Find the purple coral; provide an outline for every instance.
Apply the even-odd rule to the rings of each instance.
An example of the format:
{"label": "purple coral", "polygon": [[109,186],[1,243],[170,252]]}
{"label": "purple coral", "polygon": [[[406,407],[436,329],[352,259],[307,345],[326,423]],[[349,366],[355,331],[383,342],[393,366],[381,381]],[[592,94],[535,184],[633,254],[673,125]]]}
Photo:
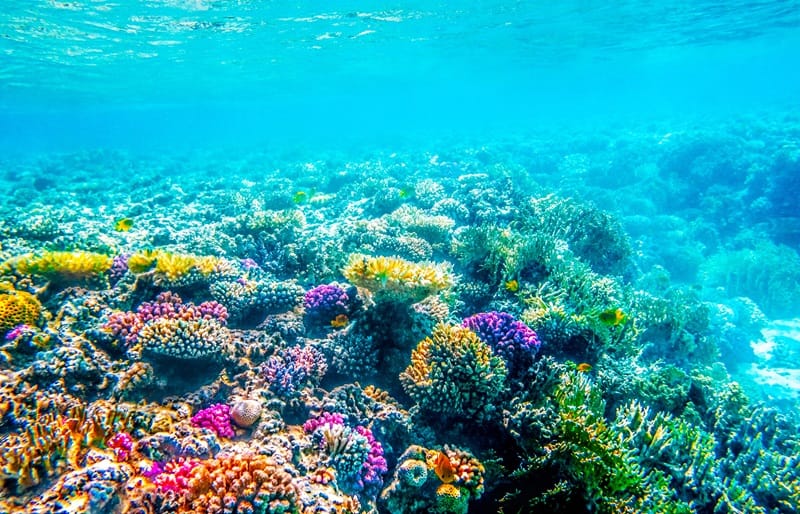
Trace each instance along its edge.
{"label": "purple coral", "polygon": [[535,332],[521,321],[517,320],[509,313],[492,311],[493,312],[480,313],[464,319],[462,325],[477,334],[480,339],[491,347],[505,362],[510,375],[514,376],[525,371],[533,363],[533,359],[541,344]]}
{"label": "purple coral", "polygon": [[[347,291],[336,283],[316,286],[307,292],[304,297],[304,304],[306,313],[306,317],[309,322],[327,325],[338,316],[349,314],[351,303],[351,298]],[[352,290],[350,294],[354,293]]]}
{"label": "purple coral", "polygon": [[327,364],[323,354],[315,348],[310,346],[295,346],[283,350],[277,355],[270,357],[261,367],[261,371],[264,378],[269,385],[269,389],[281,397],[286,399],[296,397],[303,388],[317,386],[327,371]]}
{"label": "purple coral", "polygon": [[110,331],[112,335],[130,345],[134,344],[138,341],[139,333],[146,324],[161,319],[180,319],[186,321],[202,319],[212,319],[218,321],[222,326],[227,323],[228,315],[227,308],[215,301],[206,302],[196,305],[189,303],[184,303],[178,295],[170,292],[164,292],[158,295],[155,302],[143,302],[135,312],[117,312],[110,315],[108,321],[104,324],[104,328]]}
{"label": "purple coral", "polygon": [[128,271],[128,261],[131,254],[121,254],[114,257],[109,272],[109,280],[111,285],[115,286]]}
{"label": "purple coral", "polygon": [[220,437],[233,438],[235,434],[231,421],[230,412],[230,407],[225,404],[214,404],[197,412],[191,419],[192,425],[200,428],[204,428],[212,430]]}
{"label": "purple coral", "polygon": [[369,428],[359,425],[354,428],[346,425],[342,414],[325,412],[318,417],[307,420],[303,425],[304,431],[317,441],[321,450],[327,453],[324,461],[333,466],[345,481],[339,484],[347,490],[368,490],[376,493],[383,484],[383,476],[388,470],[382,445],[377,441]]}
{"label": "purple coral", "polygon": [[360,485],[365,488],[369,488],[374,487],[379,490],[383,483],[383,476],[388,470],[388,466],[384,456],[384,452],[381,443],[376,440],[370,429],[360,425],[354,427],[358,433],[367,439],[370,449],[367,458],[362,466]]}

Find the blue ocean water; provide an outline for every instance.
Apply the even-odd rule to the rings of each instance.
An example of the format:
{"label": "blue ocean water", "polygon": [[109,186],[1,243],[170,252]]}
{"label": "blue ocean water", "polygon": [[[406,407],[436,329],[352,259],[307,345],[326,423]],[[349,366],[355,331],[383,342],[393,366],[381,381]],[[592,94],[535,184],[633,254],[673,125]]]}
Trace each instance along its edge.
{"label": "blue ocean water", "polygon": [[304,141],[314,138],[336,142],[343,137],[361,138],[471,134],[537,130],[554,125],[582,128],[620,121],[690,120],[741,115],[796,106],[798,86],[798,6],[796,2],[624,2],[605,5],[598,2],[416,2],[401,3],[343,2],[327,7],[304,2],[156,1],[128,5],[105,2],[41,2],[6,2],[1,22],[3,66],[0,94],[6,147],[20,148],[19,143],[67,148],[96,143],[119,147],[162,145],[189,146],[243,142],[257,144],[283,137]]}
{"label": "blue ocean water", "polygon": [[296,2],[231,0],[5,1],[0,12],[0,299],[0,512],[212,512],[222,501],[238,512],[409,512],[795,513],[800,505],[800,93],[800,1],[518,1]]}

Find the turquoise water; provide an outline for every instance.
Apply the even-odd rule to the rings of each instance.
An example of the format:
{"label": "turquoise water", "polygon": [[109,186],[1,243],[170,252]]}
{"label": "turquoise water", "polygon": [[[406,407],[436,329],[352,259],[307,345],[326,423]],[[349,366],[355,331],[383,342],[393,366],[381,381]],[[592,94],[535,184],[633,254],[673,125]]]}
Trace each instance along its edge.
{"label": "turquoise water", "polygon": [[0,513],[157,513],[271,513],[797,513],[800,509],[800,57],[800,1],[334,2],[201,1],[8,1],[0,12]]}
{"label": "turquoise water", "polygon": [[293,140],[363,138],[537,130],[555,124],[580,127],[612,121],[694,120],[796,106],[800,74],[797,70],[798,10],[797,2],[624,2],[608,5],[597,2],[476,2],[467,6],[452,2],[408,2],[401,4],[345,1],[334,6],[277,2],[164,2],[124,5],[102,2],[7,2],[1,21],[3,66],[0,99],[5,125],[19,127],[13,133],[30,144],[70,146],[97,143],[122,147],[168,142],[173,145],[242,142],[257,144],[287,135]]}

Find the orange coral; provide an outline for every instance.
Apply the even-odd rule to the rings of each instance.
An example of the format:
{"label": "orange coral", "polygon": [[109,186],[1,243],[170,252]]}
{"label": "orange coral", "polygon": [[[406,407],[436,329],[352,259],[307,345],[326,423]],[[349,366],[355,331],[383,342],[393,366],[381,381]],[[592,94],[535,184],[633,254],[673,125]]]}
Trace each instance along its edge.
{"label": "orange coral", "polygon": [[189,486],[189,503],[187,512],[205,513],[232,512],[252,512],[254,505],[269,505],[261,511],[272,512],[299,512],[300,506],[298,498],[299,492],[292,480],[292,476],[270,458],[263,455],[239,454],[226,458],[215,458],[204,461],[192,470]]}

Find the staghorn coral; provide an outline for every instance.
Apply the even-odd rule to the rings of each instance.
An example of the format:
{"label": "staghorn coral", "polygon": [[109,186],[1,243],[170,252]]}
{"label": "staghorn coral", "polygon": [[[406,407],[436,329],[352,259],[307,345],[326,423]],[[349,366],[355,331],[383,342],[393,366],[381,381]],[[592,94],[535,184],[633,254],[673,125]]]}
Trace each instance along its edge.
{"label": "staghorn coral", "polygon": [[421,341],[411,355],[411,363],[400,376],[400,381],[407,394],[412,397],[423,410],[435,413],[459,416],[475,417],[489,412],[493,407],[492,401],[503,392],[507,369],[502,359],[494,354],[489,346],[480,340],[475,333],[464,327],[440,324],[435,327],[431,336]]}
{"label": "staghorn coral", "polygon": [[385,300],[406,303],[415,303],[427,297],[449,288],[452,284],[453,280],[448,266],[440,264],[418,264],[395,257],[371,257],[359,254],[354,254],[349,257],[348,263],[342,271],[344,275],[349,281],[357,286],[365,288],[374,294],[377,301]]}

